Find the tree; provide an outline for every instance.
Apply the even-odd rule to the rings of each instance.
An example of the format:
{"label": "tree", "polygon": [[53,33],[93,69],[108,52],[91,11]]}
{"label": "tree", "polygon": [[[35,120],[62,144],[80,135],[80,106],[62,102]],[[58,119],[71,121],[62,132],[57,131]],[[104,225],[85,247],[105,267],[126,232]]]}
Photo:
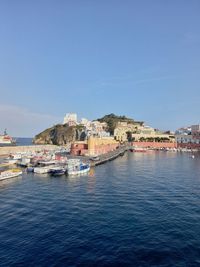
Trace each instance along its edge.
{"label": "tree", "polygon": [[127,134],[127,138],[128,142],[132,142],[133,140],[132,136],[132,132],[131,131],[127,131],[126,134]]}

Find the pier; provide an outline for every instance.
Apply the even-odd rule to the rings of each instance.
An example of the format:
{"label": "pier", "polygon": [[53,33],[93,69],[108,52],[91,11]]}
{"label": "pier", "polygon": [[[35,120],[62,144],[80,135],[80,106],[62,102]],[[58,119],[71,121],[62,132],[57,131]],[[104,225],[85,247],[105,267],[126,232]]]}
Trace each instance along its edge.
{"label": "pier", "polygon": [[127,146],[122,146],[117,149],[113,151],[109,152],[105,154],[99,155],[99,160],[95,160],[95,161],[90,159],[90,162],[91,166],[97,166],[103,164],[107,162],[115,159],[120,156],[123,156],[125,152],[129,150],[129,147]]}
{"label": "pier", "polygon": [[75,158],[79,159],[84,162],[90,162],[91,167],[94,167],[100,165],[124,155],[124,153],[130,149],[130,146],[124,145],[122,146],[121,146],[117,149],[104,154],[101,154],[96,157],[100,158],[97,160],[92,158],[94,157],[90,156],[83,156],[67,155],[67,158],[70,159]]}

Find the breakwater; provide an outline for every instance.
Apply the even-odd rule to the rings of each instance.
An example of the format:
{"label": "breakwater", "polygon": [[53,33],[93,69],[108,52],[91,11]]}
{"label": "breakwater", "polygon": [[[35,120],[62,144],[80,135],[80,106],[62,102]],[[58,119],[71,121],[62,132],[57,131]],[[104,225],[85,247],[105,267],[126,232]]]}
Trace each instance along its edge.
{"label": "breakwater", "polygon": [[129,147],[127,146],[122,146],[117,149],[101,155],[99,155],[98,159],[99,160],[91,161],[91,166],[96,166],[106,163],[108,161],[114,160],[115,159],[120,156],[124,155],[125,152],[129,150]]}
{"label": "breakwater", "polygon": [[9,155],[10,153],[14,153],[29,152],[35,152],[41,150],[54,150],[58,148],[58,146],[54,145],[35,145],[31,146],[14,146],[0,147],[0,156]]}

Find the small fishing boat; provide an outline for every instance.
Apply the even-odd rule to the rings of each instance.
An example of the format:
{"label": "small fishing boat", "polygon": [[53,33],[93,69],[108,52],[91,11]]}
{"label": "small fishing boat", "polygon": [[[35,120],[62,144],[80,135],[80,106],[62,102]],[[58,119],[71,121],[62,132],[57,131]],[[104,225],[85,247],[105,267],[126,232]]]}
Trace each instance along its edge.
{"label": "small fishing boat", "polygon": [[138,147],[133,147],[133,148],[129,150],[132,152],[147,152],[147,149],[146,148]]}
{"label": "small fishing boat", "polygon": [[22,174],[22,171],[19,169],[12,169],[8,170],[2,171],[0,173],[0,181],[3,180],[11,178],[16,177]]}
{"label": "small fishing boat", "polygon": [[68,168],[67,172],[69,176],[78,175],[84,174],[88,172],[89,172],[90,168],[90,165],[88,164],[82,163],[78,164],[80,165],[68,166]]}
{"label": "small fishing boat", "polygon": [[29,165],[26,169],[27,172],[34,172],[34,167],[30,166]]}
{"label": "small fishing boat", "polygon": [[50,169],[49,173],[54,176],[61,176],[65,174],[66,172],[66,168],[65,168],[61,166],[62,167],[58,166],[56,167],[54,167]]}
{"label": "small fishing boat", "polygon": [[52,167],[53,166],[46,166],[44,167],[34,167],[34,173],[40,174],[44,174],[49,173],[49,172]]}
{"label": "small fishing boat", "polygon": [[30,164],[31,158],[26,157],[22,157],[21,160],[18,161],[17,164],[18,165],[22,167],[26,167]]}
{"label": "small fishing boat", "polygon": [[20,161],[18,160],[21,160],[21,154],[17,153],[15,154],[10,154],[9,157],[6,158],[5,163],[12,165],[12,164],[16,164]]}

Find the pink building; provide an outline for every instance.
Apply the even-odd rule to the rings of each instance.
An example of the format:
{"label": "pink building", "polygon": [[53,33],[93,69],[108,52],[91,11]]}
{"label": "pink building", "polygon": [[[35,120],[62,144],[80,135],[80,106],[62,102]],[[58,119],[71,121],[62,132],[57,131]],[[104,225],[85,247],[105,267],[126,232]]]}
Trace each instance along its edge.
{"label": "pink building", "polygon": [[71,145],[71,149],[70,153],[73,155],[84,155],[88,153],[88,144],[83,142],[77,142]]}

